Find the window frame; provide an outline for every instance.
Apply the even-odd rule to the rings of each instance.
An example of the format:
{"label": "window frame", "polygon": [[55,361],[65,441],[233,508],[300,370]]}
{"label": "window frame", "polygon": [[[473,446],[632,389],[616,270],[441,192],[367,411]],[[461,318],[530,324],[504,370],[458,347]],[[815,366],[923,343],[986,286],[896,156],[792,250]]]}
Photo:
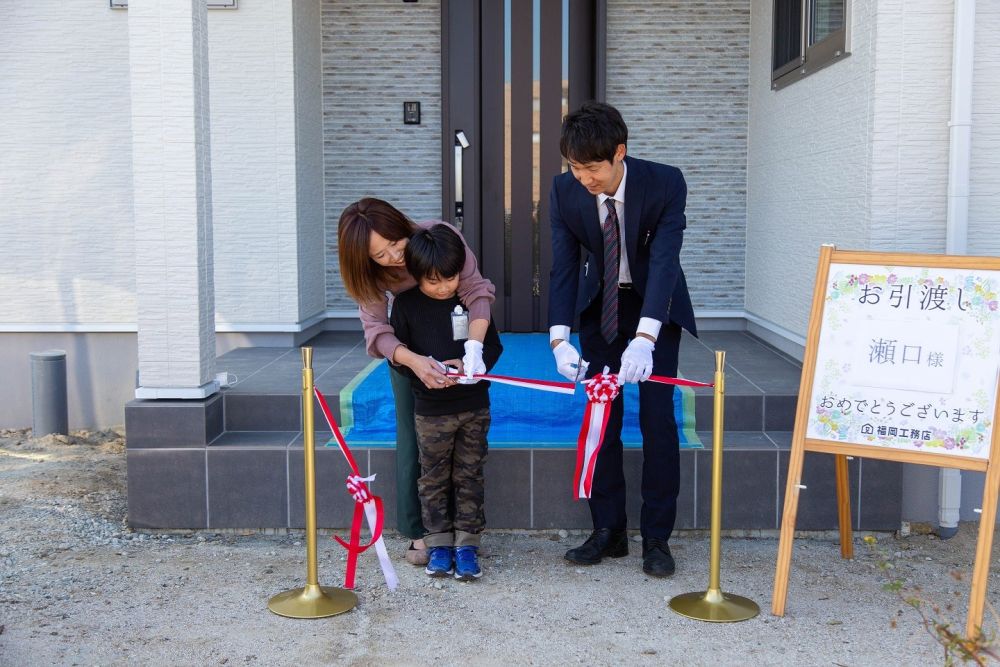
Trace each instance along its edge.
{"label": "window frame", "polygon": [[[216,9],[233,10],[238,9],[238,0],[207,0],[207,9]],[[128,10],[128,0],[109,0],[110,9],[124,10]]]}
{"label": "window frame", "polygon": [[798,0],[801,4],[800,45],[800,56],[777,68],[773,67],[777,43],[777,34],[778,0],[772,0],[772,11],[771,90],[779,90],[849,56],[849,28],[851,21],[851,0],[843,0],[844,10],[843,25],[815,44],[810,45],[812,22],[812,0]]}

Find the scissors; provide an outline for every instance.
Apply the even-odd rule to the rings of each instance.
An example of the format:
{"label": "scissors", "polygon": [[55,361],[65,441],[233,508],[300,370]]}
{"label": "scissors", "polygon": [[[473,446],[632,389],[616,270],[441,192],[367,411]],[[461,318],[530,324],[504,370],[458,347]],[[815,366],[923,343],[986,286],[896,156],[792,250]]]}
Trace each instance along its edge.
{"label": "scissors", "polygon": [[480,382],[480,378],[473,378],[471,379],[465,376],[457,376],[459,369],[454,366],[446,364],[429,356],[428,358],[435,362],[439,368],[447,377],[449,373],[453,374],[450,376],[458,384],[475,384]]}

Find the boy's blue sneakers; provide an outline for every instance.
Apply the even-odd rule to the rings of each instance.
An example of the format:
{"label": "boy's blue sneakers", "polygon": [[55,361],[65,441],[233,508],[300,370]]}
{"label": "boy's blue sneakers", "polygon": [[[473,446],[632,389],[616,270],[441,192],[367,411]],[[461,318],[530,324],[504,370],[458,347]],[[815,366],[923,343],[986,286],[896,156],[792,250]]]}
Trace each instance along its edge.
{"label": "boy's blue sneakers", "polygon": [[429,548],[429,560],[425,570],[426,574],[433,577],[442,577],[450,575],[454,572],[453,561],[453,548],[446,546],[438,546]]}
{"label": "boy's blue sneakers", "polygon": [[480,578],[482,575],[478,560],[478,546],[461,546],[456,548],[455,553],[455,568],[454,577],[459,580],[464,581],[471,581]]}

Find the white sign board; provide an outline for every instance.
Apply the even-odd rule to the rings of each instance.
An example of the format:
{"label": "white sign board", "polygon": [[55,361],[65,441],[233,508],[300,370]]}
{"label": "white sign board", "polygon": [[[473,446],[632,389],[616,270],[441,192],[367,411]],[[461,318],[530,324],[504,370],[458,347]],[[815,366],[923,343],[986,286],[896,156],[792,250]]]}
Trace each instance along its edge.
{"label": "white sign board", "polygon": [[806,438],[982,458],[989,458],[1000,355],[1000,271],[942,268],[902,267],[831,263],[826,290]]}

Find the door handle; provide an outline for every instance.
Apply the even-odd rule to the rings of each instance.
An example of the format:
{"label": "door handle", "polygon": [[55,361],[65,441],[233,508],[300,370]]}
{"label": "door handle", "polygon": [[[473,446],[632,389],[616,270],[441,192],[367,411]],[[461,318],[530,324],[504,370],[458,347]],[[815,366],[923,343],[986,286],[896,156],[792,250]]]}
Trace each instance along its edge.
{"label": "door handle", "polygon": [[454,156],[454,185],[455,201],[454,222],[456,227],[461,231],[464,223],[464,203],[463,180],[463,151],[471,145],[463,131],[457,130],[455,133]]}

